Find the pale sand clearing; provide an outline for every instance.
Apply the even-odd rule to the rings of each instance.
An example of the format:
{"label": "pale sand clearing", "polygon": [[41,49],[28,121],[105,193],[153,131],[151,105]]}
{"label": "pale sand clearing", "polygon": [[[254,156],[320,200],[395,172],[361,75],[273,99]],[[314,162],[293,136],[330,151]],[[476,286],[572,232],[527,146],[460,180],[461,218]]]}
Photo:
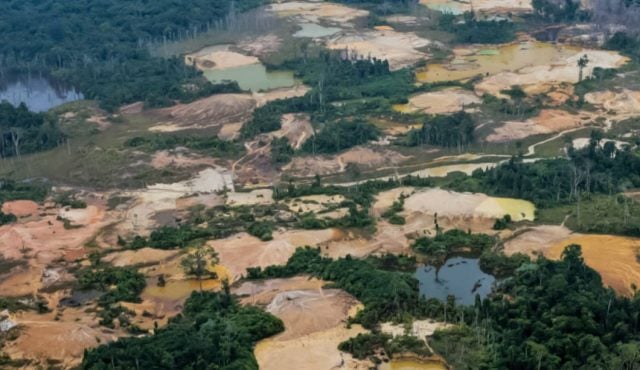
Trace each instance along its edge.
{"label": "pale sand clearing", "polygon": [[6,342],[3,350],[13,359],[29,359],[44,363],[48,359],[58,360],[66,368],[71,368],[80,364],[85,349],[95,347],[99,345],[116,339],[116,335],[106,333],[98,329],[80,323],[52,321],[19,322],[24,328],[16,340]]}
{"label": "pale sand clearing", "polygon": [[284,265],[297,247],[307,246],[318,246],[340,237],[341,233],[335,229],[327,229],[325,230],[290,230],[282,232],[278,231],[273,233],[273,240],[266,242],[261,241],[257,238],[245,233],[240,233],[225,239],[208,241],[208,245],[214,248],[219,255],[220,263],[228,269],[231,282],[235,281],[246,274],[247,267],[266,267],[272,265]]}
{"label": "pale sand clearing", "polygon": [[215,127],[221,127],[226,124],[244,122],[248,120],[256,106],[256,101],[251,95],[245,94],[217,94],[186,104],[178,104],[172,107],[158,110],[159,113],[167,117],[165,120],[150,128],[151,131],[162,132],[173,132],[188,129],[201,129]]}
{"label": "pale sand clearing", "polygon": [[373,31],[339,34],[328,41],[326,46],[330,49],[339,50],[348,50],[350,55],[355,55],[366,58],[370,57],[388,61],[392,70],[396,70],[413,65],[419,61],[423,60],[427,57],[427,53],[417,50],[429,46],[431,41],[420,37],[413,33],[409,32],[398,32],[391,30],[375,30]]}
{"label": "pale sand clearing", "polygon": [[344,172],[348,163],[355,163],[363,170],[388,166],[394,166],[410,158],[397,152],[381,147],[363,147],[359,146],[350,149],[340,154],[332,156],[312,156],[296,157],[282,169],[294,176],[305,177],[312,177],[316,175],[326,175]]}
{"label": "pale sand clearing", "polygon": [[267,9],[276,13],[281,16],[293,16],[301,18],[307,22],[318,23],[321,21],[336,23],[344,26],[347,23],[352,21],[357,18],[366,16],[370,13],[367,11],[353,8],[338,4],[325,2],[312,2],[293,1],[289,2],[285,2],[272,4],[267,7]]}
{"label": "pale sand clearing", "polygon": [[412,113],[419,112],[431,114],[443,114],[454,113],[463,110],[470,110],[467,106],[481,103],[481,99],[472,92],[458,88],[451,88],[437,91],[422,93],[414,96],[410,98],[408,104],[397,105],[393,107],[395,110],[403,113]]}
{"label": "pale sand clearing", "polygon": [[222,70],[224,69],[260,63],[260,61],[257,57],[245,55],[237,52],[229,51],[227,47],[221,46],[205,47],[197,52],[185,56],[185,63],[189,65],[195,65],[195,67],[201,70]]}
{"label": "pale sand clearing", "polygon": [[311,290],[298,290],[279,292],[266,307],[266,311],[280,318],[285,323],[285,331],[272,338],[273,340],[284,341],[299,338],[313,333],[320,332],[339,326],[347,320],[351,308],[356,306],[360,303],[352,296],[339,289],[315,289]]}
{"label": "pale sand clearing", "polygon": [[469,11],[477,11],[487,13],[499,13],[522,12],[529,12],[533,10],[531,3],[531,0],[471,0],[467,2],[448,0],[420,0],[420,3],[432,9],[459,14]]}
{"label": "pale sand clearing", "polygon": [[237,287],[232,289],[233,294],[242,296],[241,303],[255,305],[268,305],[278,293],[296,290],[320,290],[327,282],[307,276],[297,276],[290,278],[283,278],[254,281],[246,281]]}
{"label": "pale sand clearing", "polygon": [[[577,149],[582,149],[588,147],[590,144],[591,138],[577,138],[572,140],[573,147]],[[626,146],[632,145],[628,142],[621,141],[608,139],[602,139],[598,145],[602,148],[606,143],[611,142],[615,144],[616,148],[620,150]]]}
{"label": "pale sand clearing", "polygon": [[349,330],[341,325],[331,329],[286,341],[279,341],[271,338],[258,342],[254,350],[260,369],[269,370],[324,370],[338,368],[364,370],[370,369],[373,364],[367,361],[354,360],[349,354],[340,352],[337,348],[340,343],[361,333],[368,332],[359,325],[352,325]]}
{"label": "pale sand clearing", "polygon": [[145,247],[137,250],[128,250],[115,252],[108,254],[102,258],[102,260],[118,267],[140,265],[158,264],[174,257],[178,255],[181,252],[174,250],[162,250]]}
{"label": "pale sand clearing", "polygon": [[568,239],[573,232],[564,226],[548,225],[540,225],[517,230],[514,237],[504,243],[504,253],[509,256],[518,253],[522,253],[534,257],[536,254],[543,253],[548,249],[562,241]]}
{"label": "pale sand clearing", "polygon": [[523,122],[509,121],[494,129],[492,134],[488,135],[486,139],[488,142],[497,143],[518,140],[535,135],[555,133],[566,130],[580,127],[593,122],[593,115],[588,113],[572,114],[566,111],[554,109],[545,109],[540,112],[538,116],[527,120]]}

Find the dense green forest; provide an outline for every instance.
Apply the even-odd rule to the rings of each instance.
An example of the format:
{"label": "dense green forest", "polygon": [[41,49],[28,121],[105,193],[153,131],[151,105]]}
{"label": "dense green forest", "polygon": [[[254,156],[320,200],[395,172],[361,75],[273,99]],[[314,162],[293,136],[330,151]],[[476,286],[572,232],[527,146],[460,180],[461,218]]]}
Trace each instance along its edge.
{"label": "dense green forest", "polygon": [[443,13],[439,18],[439,28],[453,34],[457,42],[462,43],[499,44],[514,41],[516,36],[515,31],[516,28],[513,22],[506,20],[481,20],[476,17],[475,12],[470,12],[465,12],[461,18],[451,13]]}
{"label": "dense green forest", "polygon": [[593,132],[590,144],[582,149],[568,148],[569,159],[552,159],[525,163],[521,157],[515,157],[501,165],[489,170],[475,170],[471,177],[461,178],[450,185],[453,189],[475,191],[530,200],[540,207],[549,207],[559,204],[577,201],[580,196],[585,196],[592,193],[613,194],[632,188],[640,186],[640,157],[628,146],[618,150],[613,142],[607,142],[602,145],[599,132]]}
{"label": "dense green forest", "polygon": [[310,137],[302,146],[301,150],[307,153],[317,154],[336,153],[345,149],[377,139],[379,135],[377,128],[369,123],[361,120],[355,120],[353,121],[342,121],[332,122],[323,126],[321,130]]}
{"label": "dense green forest", "polygon": [[227,285],[220,293],[204,292],[194,292],[186,302],[182,314],[172,318],[167,326],[157,330],[154,335],[139,337],[126,338],[86,351],[82,365],[84,369],[259,369],[253,353],[253,345],[257,341],[285,330],[281,320],[255,307],[240,305],[235,298],[231,296]]}
{"label": "dense green forest", "polygon": [[410,131],[403,143],[409,146],[428,145],[435,145],[460,149],[474,142],[474,134],[475,124],[471,115],[463,111],[450,115],[437,115],[426,118],[420,130],[415,129]]}
{"label": "dense green forest", "polygon": [[[151,57],[147,48],[148,43],[181,40],[197,32],[206,30],[214,22],[261,4],[263,0],[245,0],[241,1],[225,0],[186,0],[178,3],[174,0],[145,1],[91,0],[72,1],[38,0],[8,0],[0,3],[0,68],[11,71],[38,70],[51,74],[75,86],[89,99],[98,99],[105,108],[113,109],[125,103],[143,101],[154,106],[170,104],[171,100],[188,100],[220,90],[206,81],[195,69],[185,66],[180,58],[164,59]],[[222,90],[227,91],[236,86],[223,85]]]}
{"label": "dense green forest", "polygon": [[5,158],[14,156],[18,157],[23,154],[27,154],[53,148],[61,143],[65,140],[65,136],[61,131],[57,123],[56,119],[44,113],[34,113],[29,111],[23,103],[16,107],[7,102],[0,102],[0,158]]}

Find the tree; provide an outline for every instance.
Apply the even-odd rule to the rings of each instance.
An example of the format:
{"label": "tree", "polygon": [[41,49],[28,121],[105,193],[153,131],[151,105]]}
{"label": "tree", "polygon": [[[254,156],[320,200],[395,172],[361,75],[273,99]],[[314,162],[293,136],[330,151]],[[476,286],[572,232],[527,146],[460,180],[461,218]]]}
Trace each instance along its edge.
{"label": "tree", "polygon": [[213,267],[218,263],[218,256],[214,249],[205,245],[201,244],[194,248],[193,252],[186,254],[182,259],[180,263],[185,273],[185,274],[195,276],[199,283],[200,292],[202,289],[202,280],[203,276],[207,275],[212,278],[217,278],[217,274],[209,269]]}
{"label": "tree", "polygon": [[578,60],[577,65],[579,69],[579,81],[580,83],[583,79],[583,71],[585,67],[589,64],[589,60],[587,55],[585,54]]}

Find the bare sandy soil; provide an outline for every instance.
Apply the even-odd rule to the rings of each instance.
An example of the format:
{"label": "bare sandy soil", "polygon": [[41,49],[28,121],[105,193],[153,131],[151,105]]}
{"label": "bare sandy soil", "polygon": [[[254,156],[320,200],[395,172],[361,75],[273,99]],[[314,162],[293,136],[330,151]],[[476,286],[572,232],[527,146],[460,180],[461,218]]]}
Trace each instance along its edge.
{"label": "bare sandy soil", "polygon": [[386,166],[392,166],[410,158],[396,152],[382,147],[370,147],[355,147],[335,156],[315,156],[295,157],[283,170],[294,176],[303,177],[312,177],[316,175],[323,175],[334,174],[344,172],[348,163],[354,163],[364,170]]}
{"label": "bare sandy soil", "polygon": [[605,112],[605,116],[609,124],[613,121],[620,121],[640,116],[640,92],[626,89],[623,89],[619,91],[607,91],[593,92],[585,94],[585,101],[599,108]]}
{"label": "bare sandy soil", "polygon": [[532,94],[548,92],[555,86],[565,83],[578,83],[579,75],[576,61],[586,54],[591,62],[584,70],[584,76],[591,76],[594,67],[607,68],[618,68],[627,62],[628,58],[624,57],[617,53],[609,51],[584,49],[566,58],[553,60],[550,64],[533,64],[512,72],[503,72],[487,77],[475,86],[476,93],[480,95],[487,93],[497,96],[502,96],[501,91],[516,85],[521,86],[527,93]]}
{"label": "bare sandy soil", "polygon": [[279,50],[282,44],[282,40],[277,35],[270,34],[252,38],[246,38],[240,41],[236,46],[239,49],[251,55],[259,57],[267,55],[275,52]]}
{"label": "bare sandy soil", "polygon": [[182,168],[207,165],[205,166],[215,166],[216,162],[214,159],[200,156],[190,152],[186,149],[182,150],[175,149],[177,150],[164,150],[155,152],[151,160],[151,166],[157,169],[172,167]]}
{"label": "bare sandy soil", "polygon": [[504,243],[504,253],[509,256],[518,253],[526,254],[533,257],[537,254],[543,253],[553,246],[570,237],[573,232],[564,226],[548,225],[540,225],[517,230],[514,237]]}
{"label": "bare sandy soil", "polygon": [[306,335],[327,330],[340,325],[345,322],[349,315],[351,308],[359,304],[355,298],[339,289],[317,289],[313,290],[292,290],[278,293],[266,307],[266,311],[282,319],[285,325],[285,331],[272,339],[282,341],[299,338]]}
{"label": "bare sandy soil", "polygon": [[367,11],[353,8],[338,4],[325,2],[312,2],[293,1],[289,2],[276,3],[268,6],[269,10],[274,12],[281,16],[294,17],[312,23],[320,23],[320,21],[335,23],[342,26],[350,26],[349,22],[357,18],[366,16],[370,13]]}
{"label": "bare sandy soil", "polygon": [[[446,328],[452,325],[446,323],[429,320],[414,320],[411,324],[408,334],[424,340],[428,337],[434,335],[432,334],[437,330]],[[381,323],[381,331],[389,334],[395,337],[407,334],[405,326],[401,324],[394,324],[390,322]]]}
{"label": "bare sandy soil", "polygon": [[405,113],[412,113],[419,112],[431,114],[443,114],[454,113],[464,109],[468,111],[472,109],[466,107],[473,104],[480,104],[481,100],[473,92],[456,88],[451,88],[438,91],[422,93],[411,97],[408,104],[394,106],[395,110]]}
{"label": "bare sandy soil", "polygon": [[476,193],[458,193],[435,188],[430,189],[422,189],[417,191],[406,199],[403,214],[407,216],[415,213],[435,215],[437,212],[438,216],[449,217],[457,217],[466,216],[495,219],[501,217],[506,214],[510,214],[515,221],[526,220],[533,220],[535,208],[531,202],[515,199],[490,197],[484,194]]}
{"label": "bare sandy soil", "polygon": [[395,70],[410,66],[427,57],[427,54],[419,50],[428,46],[431,42],[410,32],[406,32],[402,33],[391,30],[375,30],[371,31],[339,34],[327,41],[326,45],[329,49],[340,50],[348,50],[349,55],[355,55],[365,58],[372,57],[384,60],[388,60],[391,69]]}
{"label": "bare sandy soil", "polygon": [[353,325],[349,330],[341,325],[331,329],[290,340],[282,341],[271,338],[261,341],[257,344],[254,352],[261,369],[268,370],[324,370],[337,368],[360,370],[368,370],[374,365],[370,362],[355,360],[348,354],[340,352],[337,348],[340,343],[367,331],[359,325]]}
{"label": "bare sandy soil", "polygon": [[158,110],[159,114],[163,115],[167,118],[149,129],[152,131],[163,132],[173,132],[188,129],[199,129],[217,127],[221,127],[226,124],[239,123],[243,123],[249,119],[256,106],[256,101],[251,95],[243,94],[218,94],[187,104],[181,104],[168,108]]}
{"label": "bare sandy soil", "polygon": [[271,136],[276,138],[285,137],[289,140],[290,145],[295,149],[299,149],[306,140],[307,139],[312,136],[314,131],[309,118],[307,114],[286,114],[282,116],[281,127],[282,128],[269,134]]}
{"label": "bare sandy soil", "polygon": [[297,276],[290,278],[269,279],[258,281],[248,281],[242,282],[239,286],[232,289],[232,293],[241,296],[241,303],[255,305],[267,305],[272,302],[276,295],[285,292],[296,290],[315,290],[320,291],[323,286],[328,283],[324,281],[306,276]]}
{"label": "bare sandy soil", "polygon": [[123,266],[146,265],[152,265],[161,263],[177,256],[181,252],[174,250],[162,250],[145,247],[141,249],[120,251],[111,253],[102,258],[103,261],[119,267]]}
{"label": "bare sandy soil", "polygon": [[519,140],[530,136],[544,134],[554,133],[587,125],[593,122],[593,115],[589,113],[573,114],[566,111],[554,109],[545,109],[540,112],[538,116],[522,122],[512,121],[505,122],[502,126],[495,128],[492,134],[488,135],[486,139],[488,142],[497,143]]}
{"label": "bare sandy soil", "polygon": [[297,247],[322,245],[330,241],[341,237],[341,233],[333,228],[324,230],[290,230],[282,232],[273,232],[273,240],[265,242],[245,233],[241,233],[225,239],[211,241],[207,244],[215,249],[219,256],[220,262],[229,272],[230,281],[235,281],[245,274],[248,267],[266,267],[272,265],[281,265],[286,263]]}
{"label": "bare sandy soil", "polygon": [[530,0],[473,0],[466,2],[450,0],[420,0],[420,3],[433,9],[457,13],[461,13],[469,11],[476,11],[486,13],[500,13],[523,12],[528,12],[533,9]]}
{"label": "bare sandy soil", "polygon": [[51,321],[34,321],[28,322],[18,321],[24,327],[16,340],[6,342],[3,350],[13,359],[25,359],[34,360],[44,364],[47,359],[58,360],[66,369],[79,365],[82,359],[84,350],[116,339],[116,335],[106,333],[102,330],[79,323]]}
{"label": "bare sandy soil", "polygon": [[38,204],[32,201],[26,200],[19,200],[15,201],[11,201],[3,203],[1,209],[3,213],[8,214],[12,214],[18,217],[26,217],[31,215],[35,215],[39,212],[39,208]]}
{"label": "bare sandy soil", "polygon": [[185,63],[189,65],[195,65],[195,67],[201,70],[219,70],[236,67],[260,63],[259,59],[253,56],[249,56],[236,52],[228,50],[228,46],[213,46],[204,48],[197,52],[185,56]]}
{"label": "bare sandy soil", "polygon": [[622,295],[631,296],[633,293],[631,286],[633,284],[640,287],[640,263],[637,258],[640,248],[640,239],[622,237],[607,235],[579,235],[577,234],[556,244],[544,251],[545,256],[552,259],[559,259],[565,247],[571,244],[577,244],[582,246],[582,251],[585,262],[602,275],[603,283],[611,287],[617,292]]}

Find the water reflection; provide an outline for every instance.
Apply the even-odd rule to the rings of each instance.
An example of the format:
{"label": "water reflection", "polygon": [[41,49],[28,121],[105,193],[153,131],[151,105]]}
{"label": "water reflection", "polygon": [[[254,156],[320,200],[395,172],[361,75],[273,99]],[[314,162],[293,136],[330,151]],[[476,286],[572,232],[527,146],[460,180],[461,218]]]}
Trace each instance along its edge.
{"label": "water reflection", "polygon": [[427,298],[436,298],[444,301],[449,295],[455,296],[457,304],[471,305],[474,304],[476,294],[479,294],[481,298],[485,298],[491,291],[495,281],[494,276],[484,273],[480,268],[478,258],[452,257],[447,260],[442,267],[438,270],[433,266],[422,266],[417,269],[416,273],[416,277],[419,281],[419,286],[420,294]]}
{"label": "water reflection", "polygon": [[21,103],[25,103],[29,110],[37,112],[43,112],[65,103],[78,100],[83,99],[83,95],[75,89],[66,85],[41,76],[18,76],[13,78],[0,79],[0,101],[7,101],[16,107]]}

